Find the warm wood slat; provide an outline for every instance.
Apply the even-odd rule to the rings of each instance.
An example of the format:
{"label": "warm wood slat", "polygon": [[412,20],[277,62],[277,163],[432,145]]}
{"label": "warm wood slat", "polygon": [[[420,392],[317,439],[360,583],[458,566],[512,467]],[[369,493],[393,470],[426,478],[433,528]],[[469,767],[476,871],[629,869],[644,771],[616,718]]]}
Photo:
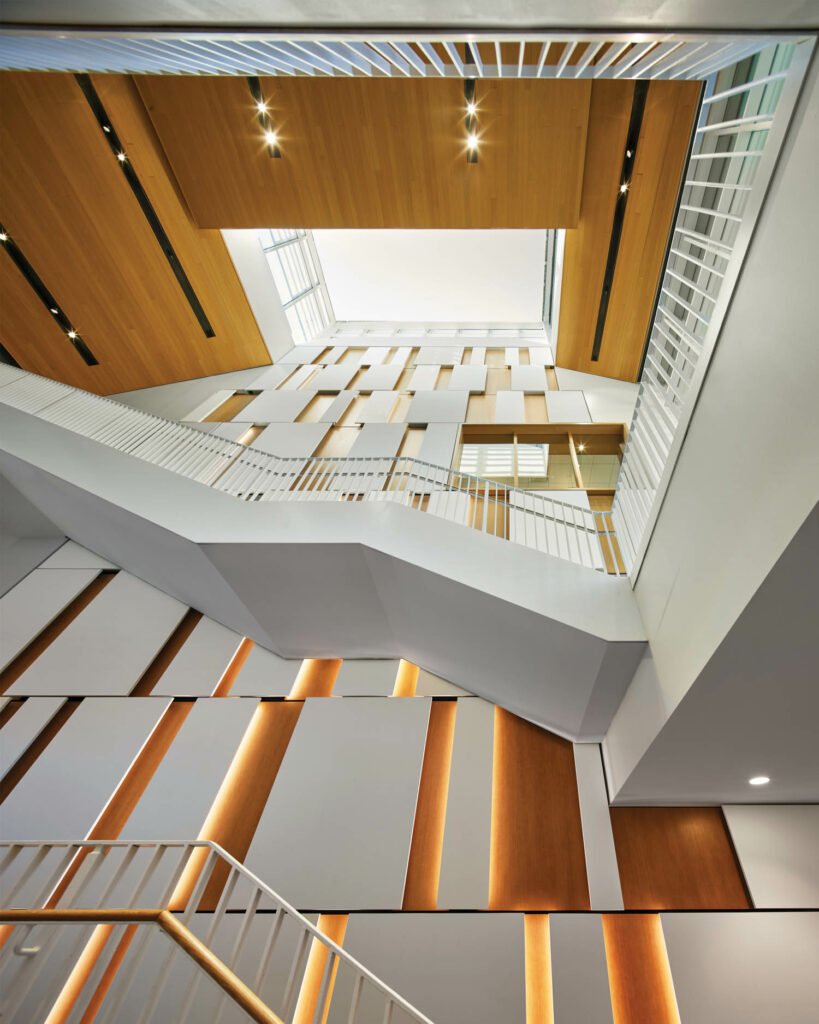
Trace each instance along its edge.
{"label": "warm wood slat", "polygon": [[138,697],[150,696],[158,682],[202,618],[202,613],[189,608],[184,616],[143,674],[129,696]]}
{"label": "warm wood slat", "polygon": [[0,674],[0,694],[5,693],[13,684],[77,617],[116,575],[116,571],[104,570],[57,615],[6,667]]}
{"label": "warm wood slat", "polygon": [[335,682],[341,667],[342,659],[304,659],[302,666],[294,682],[287,700],[303,700],[309,697],[331,697]]}
{"label": "warm wood slat", "polygon": [[227,697],[244,664],[247,660],[254,646],[254,642],[248,638],[244,637],[218,682],[212,693],[212,697]]}
{"label": "warm wood slat", "polygon": [[588,910],[590,906],[580,812],[572,744],[500,708],[496,708],[495,716],[489,910]]}
{"label": "warm wood slat", "polygon": [[554,1011],[551,966],[549,916],[545,914],[524,914],[524,921],[526,1008],[526,1024],[554,1024]]}
{"label": "warm wood slat", "polygon": [[[313,938],[293,1019],[293,1024],[325,1024],[330,1010],[334,986],[339,964],[337,959],[332,969],[330,981],[322,1013],[318,1019],[316,1018],[317,1006],[329,953],[327,947],[317,938]],[[316,925],[320,932],[338,945],[343,945],[349,914],[321,914]]]}
{"label": "warm wood slat", "polygon": [[441,867],[451,761],[457,706],[457,700],[432,700],[429,721],[402,906],[403,910],[436,910]]}
{"label": "warm wood slat", "polygon": [[591,83],[587,81],[484,80],[478,83],[480,158],[477,164],[466,163],[463,84],[460,79],[264,78],[262,85],[281,144],[282,159],[268,158],[245,79],[228,77],[140,76],[137,83],[197,223],[202,227],[423,228],[555,227],[576,225],[579,212]]}
{"label": "warm wood slat", "polygon": [[4,101],[0,107],[0,142],[4,155],[0,172],[4,225],[101,364],[87,367],[6,255],[0,253],[0,299],[4,312],[0,338],[22,367],[104,394],[270,363],[270,358],[220,232],[200,230],[193,222],[133,81],[125,75],[93,76],[93,82],[139,178],[214,329],[216,337],[206,338],[73,75],[4,72],[0,78]]}
{"label": "warm wood slat", "polygon": [[392,696],[397,697],[414,697],[416,694],[418,679],[420,670],[418,666],[401,658],[399,664]]}
{"label": "warm wood slat", "polygon": [[604,938],[612,1002],[613,1024],[680,1024],[680,1020],[668,958],[659,915],[630,915],[618,914],[602,916]]}
{"label": "warm wood slat", "polygon": [[749,909],[751,905],[721,809],[717,807],[613,807],[610,812],[625,908],[637,910],[706,909]]}

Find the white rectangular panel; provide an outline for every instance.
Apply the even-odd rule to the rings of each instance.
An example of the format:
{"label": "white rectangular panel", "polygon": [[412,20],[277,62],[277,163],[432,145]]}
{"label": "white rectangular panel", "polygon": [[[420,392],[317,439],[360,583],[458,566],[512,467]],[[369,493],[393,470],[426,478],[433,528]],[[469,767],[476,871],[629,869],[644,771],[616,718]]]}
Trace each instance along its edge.
{"label": "white rectangular panel", "polygon": [[816,1021],[819,1004],[819,913],[771,912],[761,913],[684,913],[662,914],[661,919],[681,1020],[686,1024],[808,1024]]}
{"label": "white rectangular panel", "polygon": [[38,567],[43,569],[117,569],[115,565],[71,540],[68,540]]}
{"label": "white rectangular panel", "polygon": [[554,358],[550,347],[546,344],[539,346],[529,346],[529,353],[530,365],[537,366],[551,367],[554,366]]}
{"label": "white rectangular panel", "polygon": [[416,689],[416,696],[471,696],[467,691],[423,669],[420,669]]}
{"label": "white rectangular panel", "polygon": [[498,391],[496,395],[495,422],[502,424],[520,424],[525,422],[525,410],[524,393],[520,391]]}
{"label": "white rectangular panel", "polygon": [[439,423],[430,423],[424,432],[418,457],[420,461],[447,469],[451,467],[460,432],[459,424]]}
{"label": "white rectangular panel", "polygon": [[237,442],[249,431],[249,426],[248,422],[233,421],[229,422],[211,424],[212,429],[208,431],[216,436],[232,441]]}
{"label": "white rectangular panel", "polygon": [[726,805],[723,809],[736,852],[755,906],[759,908],[819,908],[819,805]]}
{"label": "white rectangular panel", "polygon": [[278,359],[278,365],[299,365],[312,363],[313,360],[318,358],[324,350],[326,346],[322,345],[297,345],[284,355]]}
{"label": "white rectangular panel", "polygon": [[495,710],[493,705],[476,697],[458,699],[452,754],[438,898],[438,909],[484,909],[488,901],[494,719]]}
{"label": "white rectangular panel", "polygon": [[504,362],[506,366],[515,367],[519,365],[519,349],[516,347],[506,347],[504,351]]}
{"label": "white rectangular panel", "polygon": [[396,455],[401,445],[406,428],[403,423],[392,424],[372,423],[366,423],[359,431],[347,456],[359,458],[391,457]]}
{"label": "white rectangular panel", "polygon": [[375,366],[383,363],[387,354],[390,350],[391,346],[372,346],[367,348],[361,360],[360,366]]}
{"label": "white rectangular panel", "polygon": [[302,365],[281,384],[279,390],[293,390],[301,388],[316,372],[317,368],[313,365]]}
{"label": "white rectangular panel", "polygon": [[296,391],[266,390],[262,392],[240,411],[233,419],[239,422],[254,423],[293,422],[315,396],[314,392]]}
{"label": "white rectangular panel", "polygon": [[549,919],[554,1020],[558,1024],[612,1024],[613,1018],[606,956],[601,918],[597,915],[551,913]]}
{"label": "white rectangular panel", "polygon": [[83,701],[28,771],[3,804],[2,825],[4,839],[47,840],[79,839],[86,836],[169,703],[163,698],[124,698],[101,698]]}
{"label": "white rectangular panel", "polygon": [[604,772],[599,744],[582,744],[575,743],[573,747],[591,910],[615,911],[624,909],[621,887],[612,830]]}
{"label": "white rectangular panel", "polygon": [[463,351],[463,347],[453,346],[425,346],[420,348],[416,358],[416,365],[454,366],[461,363]]}
{"label": "white rectangular panel", "polygon": [[344,415],[355,396],[355,392],[351,391],[341,391],[323,413],[319,416],[319,422],[334,424],[338,422]]}
{"label": "white rectangular panel", "polygon": [[350,659],[345,657],[333,689],[333,696],[390,696],[393,691],[399,664],[399,660],[373,659]]}
{"label": "white rectangular panel", "polygon": [[[278,892],[298,908],[324,910],[397,909],[401,906],[429,714],[428,699],[399,701],[365,697],[356,699],[310,699],[306,700],[245,861],[249,869],[260,877],[270,879]],[[328,847],[327,836],[332,836],[332,852]]]}
{"label": "white rectangular panel", "polygon": [[467,392],[433,391],[419,391],[412,398],[406,418],[407,423],[457,422],[462,424],[465,420],[469,396]]}
{"label": "white rectangular panel", "polygon": [[402,372],[402,367],[388,364],[373,366],[364,371],[361,377],[356,383],[356,387],[361,391],[389,391],[394,389]]}
{"label": "white rectangular panel", "polygon": [[[524,926],[522,913],[478,914],[405,913],[401,914],[350,914],[343,948],[436,1024],[526,1024]],[[340,970],[327,1024],[347,1024],[354,980],[347,971]],[[365,988],[355,1020],[357,1024],[384,1024],[384,997],[379,998]],[[391,1019],[394,1024],[411,1024],[409,1017],[395,1009]]]}
{"label": "white rectangular panel", "polygon": [[76,597],[95,579],[99,572],[96,568],[83,569],[64,569],[58,570],[36,569],[30,573],[0,599],[0,668],[4,667],[14,658]]}
{"label": "white rectangular panel", "polygon": [[582,391],[548,391],[545,396],[549,421],[553,423],[587,423],[592,421]]}
{"label": "white rectangular panel", "polygon": [[320,392],[337,392],[346,388],[358,371],[357,367],[346,364],[327,366],[320,370],[313,379],[311,383],[311,389]]}
{"label": "white rectangular panel", "polygon": [[302,659],[285,659],[255,643],[242,667],[230,691],[230,697],[253,696],[286,696],[290,693],[294,681],[302,665]]}
{"label": "white rectangular panel", "polygon": [[483,393],[486,387],[487,369],[485,366],[473,365],[460,365],[454,367],[448,384],[448,391],[463,390],[473,393]]}
{"label": "white rectangular panel", "polygon": [[347,351],[347,346],[345,345],[332,347],[326,355],[322,358],[321,362],[325,365],[335,365]]}
{"label": "white rectangular panel", "polygon": [[407,388],[408,391],[412,393],[420,391],[433,391],[440,371],[439,366],[426,366],[422,365],[415,368]]}
{"label": "white rectangular panel", "polygon": [[243,640],[240,635],[207,618],[202,618],[161,677],[152,692],[157,695],[208,697],[213,692],[228,664]]}
{"label": "white rectangular panel", "polygon": [[188,610],[183,604],[125,572],[120,572],[19,678],[8,692],[13,695],[127,695]]}
{"label": "white rectangular panel", "polygon": [[215,391],[205,399],[201,401],[194,407],[185,413],[180,419],[184,420],[201,421],[226,401],[233,396],[235,390],[229,389],[225,389]]}
{"label": "white rectangular panel", "polygon": [[51,719],[64,702],[63,697],[44,697],[40,698],[28,698],[0,731],[0,778],[6,774]]}
{"label": "white rectangular panel", "polygon": [[309,457],[321,443],[329,428],[327,423],[318,422],[316,423],[272,423],[263,429],[253,443],[253,448],[284,458],[294,458]]}
{"label": "white rectangular panel", "polygon": [[357,423],[386,423],[399,397],[397,392],[389,391],[373,391],[366,399],[357,415]]}
{"label": "white rectangular panel", "polygon": [[403,369],[406,365],[412,351],[411,347],[406,346],[397,348],[389,360],[389,365],[399,366]]}
{"label": "white rectangular panel", "polygon": [[154,838],[173,840],[189,839],[198,835],[258,704],[254,699],[235,700],[220,698],[201,698],[195,701],[183,724],[125,825],[119,837],[124,840]]}
{"label": "white rectangular panel", "polygon": [[249,387],[254,390],[276,389],[294,370],[294,365],[288,365],[276,364],[276,365],[268,367],[250,381]]}
{"label": "white rectangular panel", "polygon": [[544,393],[548,388],[545,370],[542,366],[520,366],[516,365],[511,368],[511,381],[510,386],[511,390],[537,394]]}
{"label": "white rectangular panel", "polygon": [[486,348],[480,347],[473,347],[471,352],[470,361],[470,365],[485,365]]}

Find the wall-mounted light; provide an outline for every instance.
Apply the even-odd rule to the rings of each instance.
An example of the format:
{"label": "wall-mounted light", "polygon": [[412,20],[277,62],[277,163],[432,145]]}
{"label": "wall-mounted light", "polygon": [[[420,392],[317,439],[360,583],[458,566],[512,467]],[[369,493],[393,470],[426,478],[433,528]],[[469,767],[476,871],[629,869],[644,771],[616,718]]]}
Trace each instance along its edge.
{"label": "wall-mounted light", "polygon": [[465,126],[466,134],[467,163],[478,163],[478,156],[477,112],[478,108],[476,97],[476,83],[474,79],[467,79],[464,84],[464,89],[466,104]]}
{"label": "wall-mounted light", "polygon": [[271,121],[268,104],[263,95],[260,79],[256,76],[248,76],[247,81],[252,96],[254,100],[257,117],[268,153],[271,158],[281,158],[278,136]]}

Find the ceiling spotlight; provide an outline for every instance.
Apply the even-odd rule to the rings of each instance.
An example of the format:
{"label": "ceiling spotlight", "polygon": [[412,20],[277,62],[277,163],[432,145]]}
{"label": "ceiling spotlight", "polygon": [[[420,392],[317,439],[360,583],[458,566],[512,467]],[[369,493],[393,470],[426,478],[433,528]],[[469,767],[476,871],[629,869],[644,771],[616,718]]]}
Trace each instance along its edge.
{"label": "ceiling spotlight", "polygon": [[106,125],[103,126],[103,131],[107,133],[111,133],[111,129],[110,126]]}
{"label": "ceiling spotlight", "polygon": [[770,781],[770,777],[763,775],[751,777],[748,781],[751,786],[762,786],[767,785]]}
{"label": "ceiling spotlight", "polygon": [[470,150],[476,150],[478,145],[478,139],[477,135],[473,134],[469,134],[467,137],[467,148]]}
{"label": "ceiling spotlight", "polygon": [[257,101],[257,109],[260,114],[266,114],[268,111],[268,107],[266,101],[262,100]]}
{"label": "ceiling spotlight", "polygon": [[67,332],[68,337],[73,340],[77,338],[77,333],[76,331],[72,329]]}
{"label": "ceiling spotlight", "polygon": [[584,452],[586,448],[586,446],[584,442],[580,442],[577,446],[578,453],[579,452]]}
{"label": "ceiling spotlight", "polygon": [[50,312],[55,315],[59,315],[59,310],[54,307],[50,307]]}
{"label": "ceiling spotlight", "polygon": [[632,156],[632,149],[631,151],[630,149],[626,151],[626,156],[627,158],[631,158]]}
{"label": "ceiling spotlight", "polygon": [[121,151],[117,153],[117,159],[120,163],[124,163],[127,159],[126,154],[122,151]]}
{"label": "ceiling spotlight", "polygon": [[626,194],[629,188],[628,183],[624,183],[620,185],[619,191],[621,195]]}
{"label": "ceiling spotlight", "polygon": [[266,144],[272,147],[276,146],[278,141],[276,132],[272,130],[267,130],[264,132],[264,136]]}
{"label": "ceiling spotlight", "polygon": [[9,236],[6,232],[0,232],[0,242],[5,242],[7,241]]}
{"label": "ceiling spotlight", "polygon": [[466,109],[468,115],[473,116],[477,113],[477,106],[475,102],[468,102]]}

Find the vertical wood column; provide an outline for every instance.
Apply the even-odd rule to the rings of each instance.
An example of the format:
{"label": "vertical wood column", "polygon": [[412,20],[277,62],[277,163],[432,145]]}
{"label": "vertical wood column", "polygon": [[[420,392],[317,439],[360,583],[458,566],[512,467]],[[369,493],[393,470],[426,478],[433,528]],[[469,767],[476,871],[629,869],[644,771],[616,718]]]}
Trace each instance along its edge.
{"label": "vertical wood column", "polygon": [[603,928],[612,1004],[613,1022],[618,1024],[680,1024],[680,1020],[662,927],[659,915],[618,914],[603,916]]}

